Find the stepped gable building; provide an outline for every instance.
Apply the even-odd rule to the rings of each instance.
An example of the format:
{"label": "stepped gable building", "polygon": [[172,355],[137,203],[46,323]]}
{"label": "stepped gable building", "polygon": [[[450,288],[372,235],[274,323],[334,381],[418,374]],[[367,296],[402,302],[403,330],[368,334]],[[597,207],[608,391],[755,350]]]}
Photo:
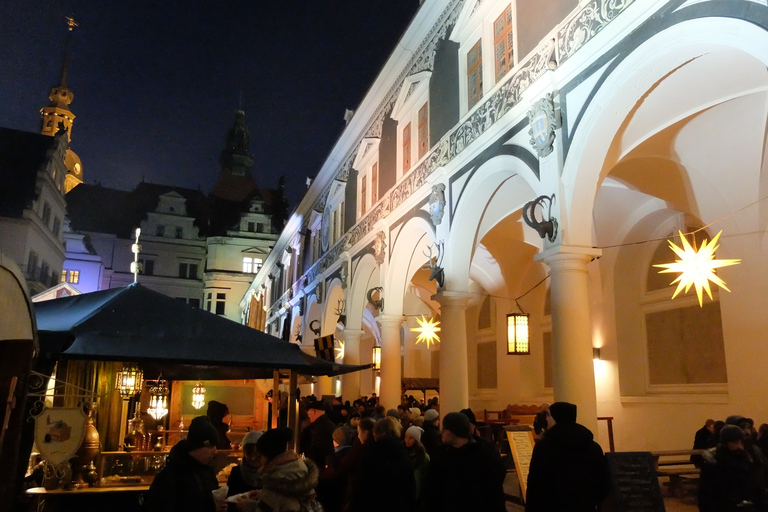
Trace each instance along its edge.
{"label": "stepped gable building", "polygon": [[[686,447],[703,420],[737,414],[768,419],[768,404],[757,391],[768,386],[764,345],[768,329],[768,316],[753,312],[768,301],[768,274],[763,270],[768,244],[768,136],[768,4],[755,0],[481,0],[426,0],[420,8],[341,135],[240,303],[249,318],[262,316],[268,333],[287,336],[313,352],[313,328],[337,338],[337,356],[347,363],[370,363],[374,344],[381,348],[381,371],[319,380],[315,394],[369,395],[379,385],[382,404],[390,408],[399,403],[403,378],[439,378],[441,411],[500,410],[511,404],[537,405],[558,400],[578,404],[579,418],[608,450],[606,417],[612,417],[615,446],[620,450],[671,450]],[[730,291],[714,284],[700,303],[694,289],[675,295],[677,274],[660,274],[657,265],[676,261],[667,240],[681,246],[680,231],[698,248],[721,232],[715,259],[741,259],[741,264],[715,269]],[[440,342],[425,344],[412,329],[421,315],[441,321]],[[526,312],[529,323],[528,337],[509,344],[508,314]],[[674,429],[648,429],[651,424],[675,425]]]}

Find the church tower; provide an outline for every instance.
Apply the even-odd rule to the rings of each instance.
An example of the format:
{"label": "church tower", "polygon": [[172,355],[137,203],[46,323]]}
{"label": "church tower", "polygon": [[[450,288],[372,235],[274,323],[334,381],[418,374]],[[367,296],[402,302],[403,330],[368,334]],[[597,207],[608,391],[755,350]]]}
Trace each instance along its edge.
{"label": "church tower", "polygon": [[221,152],[219,161],[221,168],[217,181],[211,193],[215,197],[239,203],[249,197],[256,189],[256,184],[251,173],[254,160],[249,152],[250,139],[248,130],[245,121],[245,112],[239,109],[235,115],[235,120],[227,135],[225,146]]}
{"label": "church tower", "polygon": [[[70,49],[73,29],[77,24],[74,19],[67,17],[68,32],[65,44],[65,51],[59,84],[51,88],[49,95],[51,103],[41,109],[42,126],[41,131],[42,135],[54,136],[60,128],[64,128],[67,132],[68,139],[71,143],[71,131],[75,116],[68,107],[73,99],[73,94],[67,86],[67,77],[70,54]],[[80,159],[72,150],[68,148],[65,161],[68,171],[65,181],[65,194],[83,181],[82,165]]]}

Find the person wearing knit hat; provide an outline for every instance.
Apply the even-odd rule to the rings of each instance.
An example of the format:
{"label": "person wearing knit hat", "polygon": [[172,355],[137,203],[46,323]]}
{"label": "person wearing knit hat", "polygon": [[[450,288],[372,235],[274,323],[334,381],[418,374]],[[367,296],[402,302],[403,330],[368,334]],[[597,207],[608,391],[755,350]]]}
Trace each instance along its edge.
{"label": "person wearing knit hat", "polygon": [[426,472],[430,458],[421,442],[421,438],[423,433],[423,429],[417,426],[411,426],[406,431],[404,437],[405,446],[411,463],[416,484],[416,496],[417,502],[420,502],[421,496],[421,492],[424,476]]}
{"label": "person wearing knit hat", "polygon": [[439,419],[439,413],[437,410],[433,409],[428,409],[424,414],[425,422],[432,422],[438,419]]}
{"label": "person wearing knit hat", "polygon": [[549,426],[534,447],[529,468],[526,508],[527,512],[562,510],[585,511],[595,511],[609,493],[610,481],[607,463],[600,445],[594,441],[592,432],[576,422],[577,414],[577,405],[565,402],[557,402],[550,405],[547,420]]}
{"label": "person wearing knit hat", "polygon": [[258,469],[259,461],[258,453],[256,449],[256,444],[259,438],[264,434],[264,430],[255,430],[247,433],[244,437],[240,444],[243,451],[243,456],[240,463],[232,468],[227,483],[228,488],[227,497],[237,495],[261,488],[261,476]]}
{"label": "person wearing knit hat", "polygon": [[421,427],[424,422],[424,418],[421,414],[421,410],[417,407],[413,407],[409,409],[410,413],[410,426],[416,426]]}
{"label": "person wearing knit hat", "polygon": [[718,446],[702,452],[704,462],[701,466],[698,500],[699,510],[705,512],[736,511],[746,510],[757,511],[764,511],[768,509],[764,480],[764,459],[760,459],[761,454],[758,448],[747,443],[748,436],[739,424],[744,422],[744,417],[728,417],[728,423],[721,429]]}
{"label": "person wearing knit hat", "polygon": [[409,445],[409,438],[417,442],[421,442],[421,437],[424,431],[421,427],[415,426],[411,426],[406,430],[405,435],[405,442],[408,447]]}
{"label": "person wearing knit hat", "polygon": [[206,415],[210,419],[211,423],[216,429],[219,435],[218,448],[221,449],[232,449],[232,446],[228,437],[227,438],[227,433],[230,429],[230,412],[228,407],[226,404],[213,400],[209,401]]}
{"label": "person wearing knit hat", "polygon": [[[471,425],[469,417],[461,412],[450,412],[443,417],[441,434],[442,444],[430,453],[429,470],[424,474],[422,502],[426,505],[425,512],[472,510],[487,512],[502,512],[506,510],[503,484],[506,472],[498,454],[486,448],[484,444],[475,441],[471,433]],[[426,435],[426,431],[422,436],[422,441]]]}
{"label": "person wearing knit hat", "polygon": [[217,452],[218,434],[207,416],[198,416],[191,421],[186,439],[181,440],[171,449],[165,467],[154,479],[149,489],[145,495],[144,510],[148,512],[179,512],[183,511],[202,512],[215,512],[216,506],[212,492],[219,487],[215,472],[210,465]]}
{"label": "person wearing knit hat", "polygon": [[432,455],[434,452],[441,444],[439,428],[439,412],[434,409],[428,409],[424,415],[425,422],[421,425],[424,430],[421,441],[428,455]]}

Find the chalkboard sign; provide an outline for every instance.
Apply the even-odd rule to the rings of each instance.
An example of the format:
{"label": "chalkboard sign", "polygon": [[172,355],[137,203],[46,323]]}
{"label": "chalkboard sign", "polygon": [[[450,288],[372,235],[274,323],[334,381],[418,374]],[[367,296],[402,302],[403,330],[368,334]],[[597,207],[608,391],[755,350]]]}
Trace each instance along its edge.
{"label": "chalkboard sign", "polygon": [[534,443],[533,433],[529,425],[523,426],[511,426],[505,427],[519,482],[523,499],[525,499],[527,492],[527,482]]}
{"label": "chalkboard sign", "polygon": [[650,452],[615,452],[606,454],[610,472],[616,512],[665,512],[665,507],[658,480],[654,459]]}

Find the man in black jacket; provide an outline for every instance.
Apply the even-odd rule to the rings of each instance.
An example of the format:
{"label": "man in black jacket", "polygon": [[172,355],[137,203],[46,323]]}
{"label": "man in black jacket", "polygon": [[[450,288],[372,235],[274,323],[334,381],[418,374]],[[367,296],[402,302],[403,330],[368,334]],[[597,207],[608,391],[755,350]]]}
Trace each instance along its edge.
{"label": "man in black jacket", "polygon": [[219,488],[215,472],[209,464],[215,457],[219,440],[218,433],[207,416],[200,416],[193,419],[189,427],[187,438],[180,441],[171,449],[166,466],[154,479],[145,497],[144,512],[213,512],[217,510],[212,491]]}
{"label": "man in black jacket", "polygon": [[550,407],[548,421],[549,425],[543,436],[534,447],[532,455],[527,483],[526,512],[547,512],[565,510],[572,512],[594,512],[609,492],[610,482],[607,463],[600,445],[595,442],[591,431],[576,422],[577,406],[566,402],[555,402]]}
{"label": "man in black jacket", "polygon": [[498,457],[494,457],[490,451],[472,438],[470,420],[465,414],[453,412],[443,417],[443,427],[441,432],[442,444],[430,455],[431,459],[424,478],[423,488],[425,512],[465,512],[469,511],[502,512],[506,510],[503,489],[505,470]]}

